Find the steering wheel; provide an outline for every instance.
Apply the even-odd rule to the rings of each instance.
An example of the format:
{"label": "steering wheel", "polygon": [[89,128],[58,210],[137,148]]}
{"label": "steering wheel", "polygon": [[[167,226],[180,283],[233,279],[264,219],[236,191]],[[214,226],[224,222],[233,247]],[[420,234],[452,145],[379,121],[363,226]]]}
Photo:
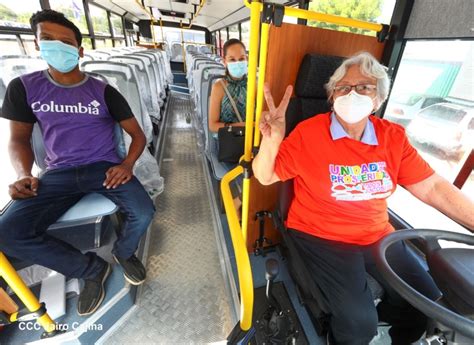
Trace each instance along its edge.
{"label": "steering wheel", "polygon": [[378,242],[375,246],[375,260],[377,268],[389,284],[404,298],[411,304],[427,316],[438,321],[446,326],[459,333],[470,338],[474,339],[474,321],[471,320],[429,299],[414,289],[399,277],[392,269],[388,263],[385,255],[388,247],[393,244],[399,241],[413,239],[422,239],[425,243],[428,250],[432,250],[441,249],[437,241],[442,239],[470,245],[474,245],[474,236],[446,231],[427,229],[406,229],[393,232]]}

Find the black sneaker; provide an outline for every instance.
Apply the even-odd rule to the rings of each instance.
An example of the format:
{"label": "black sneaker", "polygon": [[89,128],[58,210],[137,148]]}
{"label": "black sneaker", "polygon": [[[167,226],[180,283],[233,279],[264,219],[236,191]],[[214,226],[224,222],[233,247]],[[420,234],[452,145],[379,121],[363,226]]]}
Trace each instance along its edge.
{"label": "black sneaker", "polygon": [[77,310],[79,315],[84,316],[89,315],[95,312],[101,304],[105,296],[105,290],[104,285],[111,271],[111,267],[109,263],[105,263],[104,267],[95,279],[85,280],[85,284],[80,294],[77,305]]}
{"label": "black sneaker", "polygon": [[146,269],[138,258],[134,255],[127,259],[123,259],[118,257],[114,255],[114,260],[121,265],[124,271],[124,277],[130,284],[135,285],[140,285],[145,281],[146,277]]}

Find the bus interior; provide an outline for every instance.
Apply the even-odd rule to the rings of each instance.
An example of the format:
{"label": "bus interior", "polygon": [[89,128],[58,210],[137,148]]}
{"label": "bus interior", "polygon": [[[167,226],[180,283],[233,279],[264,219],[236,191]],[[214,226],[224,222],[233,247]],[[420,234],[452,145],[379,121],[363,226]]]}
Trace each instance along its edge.
{"label": "bus interior", "polygon": [[[277,103],[281,100],[288,84],[295,88],[286,115],[287,134],[301,121],[330,110],[324,85],[343,59],[364,50],[386,65],[392,83],[389,98],[376,115],[403,126],[411,143],[432,168],[472,198],[474,191],[474,34],[472,26],[473,1],[467,0],[372,0],[368,1],[330,0],[269,1],[241,0],[0,0],[0,108],[9,82],[20,75],[49,68],[35,48],[34,37],[28,21],[31,14],[44,8],[61,12],[82,30],[84,55],[79,64],[82,71],[116,88],[126,99],[146,137],[147,147],[133,170],[157,206],[155,216],[137,251],[137,257],[147,266],[146,283],[137,287],[124,281],[121,267],[115,264],[106,285],[106,298],[94,315],[79,317],[75,308],[82,282],[30,262],[24,262],[0,253],[0,344],[327,344],[329,312],[284,224],[293,192],[291,181],[264,186],[253,177],[251,164],[262,139],[257,123],[266,106],[263,94],[264,83],[268,84]],[[377,249],[377,266],[392,287],[430,319],[429,329],[419,344],[474,344],[474,239],[471,230],[424,204],[400,187],[388,201],[390,222],[397,231],[384,239]],[[224,42],[235,37],[244,43],[248,56],[248,82],[243,156],[238,164],[220,163],[209,124],[210,93],[214,84],[227,73],[223,61]],[[111,249],[123,223],[118,206],[99,194],[88,194],[47,229],[49,234],[84,251],[93,251],[112,264]],[[440,301],[430,302],[395,275],[384,257],[388,245],[407,240],[444,295]],[[16,178],[8,154],[9,125],[5,119],[0,119],[0,218],[12,203],[7,188]],[[45,152],[40,130],[36,125],[32,139],[36,174],[43,172]],[[371,345],[390,344],[389,325],[381,323]],[[383,288],[369,275],[366,280],[376,303],[384,298]],[[131,139],[117,126],[117,150],[125,154]]]}

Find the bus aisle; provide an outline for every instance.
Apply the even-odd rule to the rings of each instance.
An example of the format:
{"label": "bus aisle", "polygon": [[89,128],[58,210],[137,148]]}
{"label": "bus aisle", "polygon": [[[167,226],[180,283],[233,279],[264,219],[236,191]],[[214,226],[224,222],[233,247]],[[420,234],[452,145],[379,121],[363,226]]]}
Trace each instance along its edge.
{"label": "bus aisle", "polygon": [[137,302],[138,307],[129,316],[124,323],[115,325],[115,333],[104,342],[108,344],[177,343],[206,343],[220,341],[226,338],[234,324],[234,320],[231,314],[231,304],[226,291],[216,242],[214,214],[211,209],[205,174],[202,163],[203,157],[198,150],[192,125],[186,122],[186,118],[192,110],[189,96],[171,91],[167,126],[160,170],[166,182],[165,190],[157,199],[157,208],[155,221],[151,228],[147,265],[147,278]]}

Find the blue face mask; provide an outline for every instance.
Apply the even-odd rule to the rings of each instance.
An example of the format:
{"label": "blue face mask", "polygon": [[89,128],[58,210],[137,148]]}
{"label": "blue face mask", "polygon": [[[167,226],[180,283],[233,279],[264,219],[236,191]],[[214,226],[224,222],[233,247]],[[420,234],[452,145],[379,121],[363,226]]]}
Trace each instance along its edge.
{"label": "blue face mask", "polygon": [[227,68],[229,73],[232,77],[236,79],[240,79],[245,75],[247,74],[248,70],[248,62],[246,61],[240,61],[238,62],[232,62],[227,64]]}
{"label": "blue face mask", "polygon": [[43,59],[52,67],[58,71],[64,73],[70,72],[78,65],[79,57],[79,53],[78,48],[64,43],[60,41],[43,41],[39,41],[40,54]]}

